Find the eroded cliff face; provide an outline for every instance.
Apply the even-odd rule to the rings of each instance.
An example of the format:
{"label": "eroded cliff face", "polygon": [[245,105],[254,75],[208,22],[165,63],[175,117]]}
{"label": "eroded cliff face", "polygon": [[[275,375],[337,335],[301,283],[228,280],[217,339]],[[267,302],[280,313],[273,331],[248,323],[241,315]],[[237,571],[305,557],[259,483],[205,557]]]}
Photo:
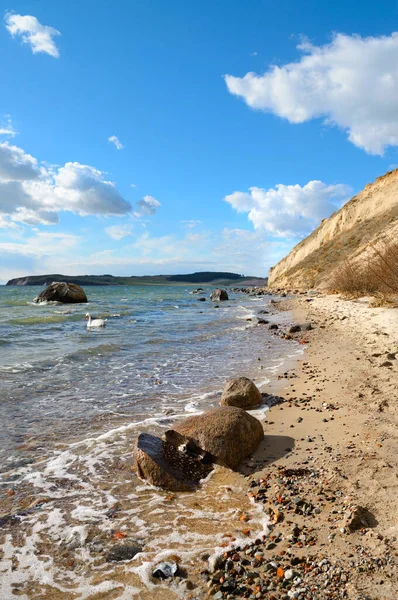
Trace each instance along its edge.
{"label": "eroded cliff face", "polygon": [[323,220],[320,226],[293,248],[291,252],[275,266],[269,270],[269,287],[294,287],[299,288],[326,287],[334,270],[347,259],[360,260],[364,257],[371,242],[375,243],[382,237],[396,236],[398,227],[398,168],[376,179],[374,183],[366,185],[364,189],[345,204],[342,208],[327,219]]}

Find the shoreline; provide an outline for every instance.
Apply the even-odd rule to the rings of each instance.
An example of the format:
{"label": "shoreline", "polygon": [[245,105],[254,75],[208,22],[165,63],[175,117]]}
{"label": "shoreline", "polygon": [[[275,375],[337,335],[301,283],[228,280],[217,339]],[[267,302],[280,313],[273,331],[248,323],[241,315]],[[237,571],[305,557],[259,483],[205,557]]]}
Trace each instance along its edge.
{"label": "shoreline", "polygon": [[[244,462],[237,473],[218,468],[201,490],[193,494],[172,494],[139,484],[135,501],[123,501],[110,521],[88,522],[89,536],[82,546],[72,547],[69,539],[58,538],[54,567],[86,575],[87,586],[83,598],[100,599],[108,580],[115,598],[149,598],[196,600],[211,598],[255,597],[270,600],[347,598],[353,600],[396,600],[398,593],[396,566],[398,500],[396,410],[393,403],[398,371],[392,358],[389,366],[380,366],[398,345],[396,330],[384,335],[394,322],[396,312],[368,308],[364,302],[348,302],[332,296],[302,296],[292,300],[283,298],[270,306],[269,320],[283,323],[275,333],[279,347],[284,332],[289,326],[277,316],[278,311],[290,313],[289,322],[312,322],[315,329],[305,332],[304,356],[294,357],[296,346],[286,341],[284,374],[277,367],[262,391],[276,397],[277,401],[267,412],[264,421],[265,439],[253,456]],[[113,538],[124,544],[132,541],[130,521],[138,507],[147,504],[156,512],[164,511],[161,536],[164,545],[157,559],[180,561],[182,576],[156,584],[150,581],[152,548],[145,556],[142,568],[136,560],[103,570],[103,553]],[[98,479],[105,500],[109,494],[117,499],[133,491],[131,437],[121,445],[109,481]],[[44,495],[29,498],[42,520],[58,510],[65,500],[45,499],[43,505],[36,503]],[[357,504],[364,508],[371,526],[351,530]],[[14,510],[21,498],[17,487],[16,494],[3,499],[2,505]],[[194,548],[201,535],[210,552],[197,553]],[[205,540],[217,536],[220,544],[216,553]],[[54,552],[54,540],[48,539],[44,548],[49,555]],[[147,586],[133,596],[143,573]],[[44,595],[33,586],[28,600]],[[267,334],[265,352],[276,347]],[[177,538],[180,525],[188,538],[183,542]],[[89,551],[94,557],[93,569],[87,559],[81,559]],[[62,600],[75,597],[72,587],[67,594],[61,593]],[[110,440],[98,449],[98,457],[110,444]],[[48,597],[59,599],[53,586]],[[299,341],[304,335],[298,332],[290,337]],[[269,531],[258,529],[269,521]],[[143,532],[141,540],[146,541],[149,532]],[[239,585],[247,591],[237,593]],[[120,438],[111,443],[121,444]]]}
{"label": "shoreline", "polygon": [[[281,403],[270,408],[265,423],[265,441],[243,469],[248,481],[248,493],[255,502],[260,502],[271,517],[271,531],[267,542],[253,541],[249,550],[251,577],[242,579],[238,570],[245,567],[246,549],[235,555],[228,554],[220,564],[231,569],[237,583],[245,583],[250,591],[242,597],[323,599],[346,597],[355,600],[396,600],[398,595],[397,558],[398,510],[398,410],[394,396],[398,387],[398,367],[394,354],[398,349],[397,312],[390,309],[369,308],[366,299],[358,302],[348,301],[335,296],[316,296],[282,300],[276,305],[280,311],[291,310],[297,323],[312,322],[315,329],[305,332],[306,352],[296,365],[265,390],[281,398]],[[234,598],[221,588],[210,573],[209,579],[213,584],[207,597]],[[296,577],[297,584],[290,585],[283,572]],[[272,563],[281,569],[281,578],[269,567]],[[304,333],[297,333],[292,336],[300,339]],[[253,473],[253,466],[260,467]]]}

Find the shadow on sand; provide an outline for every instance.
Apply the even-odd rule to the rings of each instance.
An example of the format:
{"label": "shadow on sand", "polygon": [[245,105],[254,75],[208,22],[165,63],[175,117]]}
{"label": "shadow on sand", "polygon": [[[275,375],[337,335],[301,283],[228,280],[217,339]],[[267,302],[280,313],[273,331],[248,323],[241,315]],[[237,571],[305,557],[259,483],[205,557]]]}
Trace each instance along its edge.
{"label": "shadow on sand", "polygon": [[253,455],[251,459],[245,460],[238,469],[241,474],[248,475],[254,473],[262,469],[293,451],[295,444],[295,439],[289,436],[269,435],[265,435],[265,437]]}

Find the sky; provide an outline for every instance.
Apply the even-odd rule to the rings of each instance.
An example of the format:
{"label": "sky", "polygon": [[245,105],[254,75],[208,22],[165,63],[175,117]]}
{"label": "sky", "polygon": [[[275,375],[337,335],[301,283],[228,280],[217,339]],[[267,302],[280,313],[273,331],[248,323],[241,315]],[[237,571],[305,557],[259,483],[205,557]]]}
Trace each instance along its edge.
{"label": "sky", "polygon": [[183,273],[220,270],[262,276],[320,223],[368,183],[398,165],[398,34],[393,27],[398,21],[398,2],[283,0],[78,0],[8,0],[0,21],[0,284],[14,277],[44,273],[136,275]]}

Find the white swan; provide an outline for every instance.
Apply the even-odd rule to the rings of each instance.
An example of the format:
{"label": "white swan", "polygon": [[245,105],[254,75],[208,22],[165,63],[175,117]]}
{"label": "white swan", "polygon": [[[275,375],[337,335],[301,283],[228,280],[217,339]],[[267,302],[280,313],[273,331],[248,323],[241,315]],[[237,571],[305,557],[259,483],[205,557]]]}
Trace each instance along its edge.
{"label": "white swan", "polygon": [[91,316],[88,312],[85,317],[87,321],[87,328],[100,327],[105,327],[107,319],[96,319],[92,320],[91,317]]}

